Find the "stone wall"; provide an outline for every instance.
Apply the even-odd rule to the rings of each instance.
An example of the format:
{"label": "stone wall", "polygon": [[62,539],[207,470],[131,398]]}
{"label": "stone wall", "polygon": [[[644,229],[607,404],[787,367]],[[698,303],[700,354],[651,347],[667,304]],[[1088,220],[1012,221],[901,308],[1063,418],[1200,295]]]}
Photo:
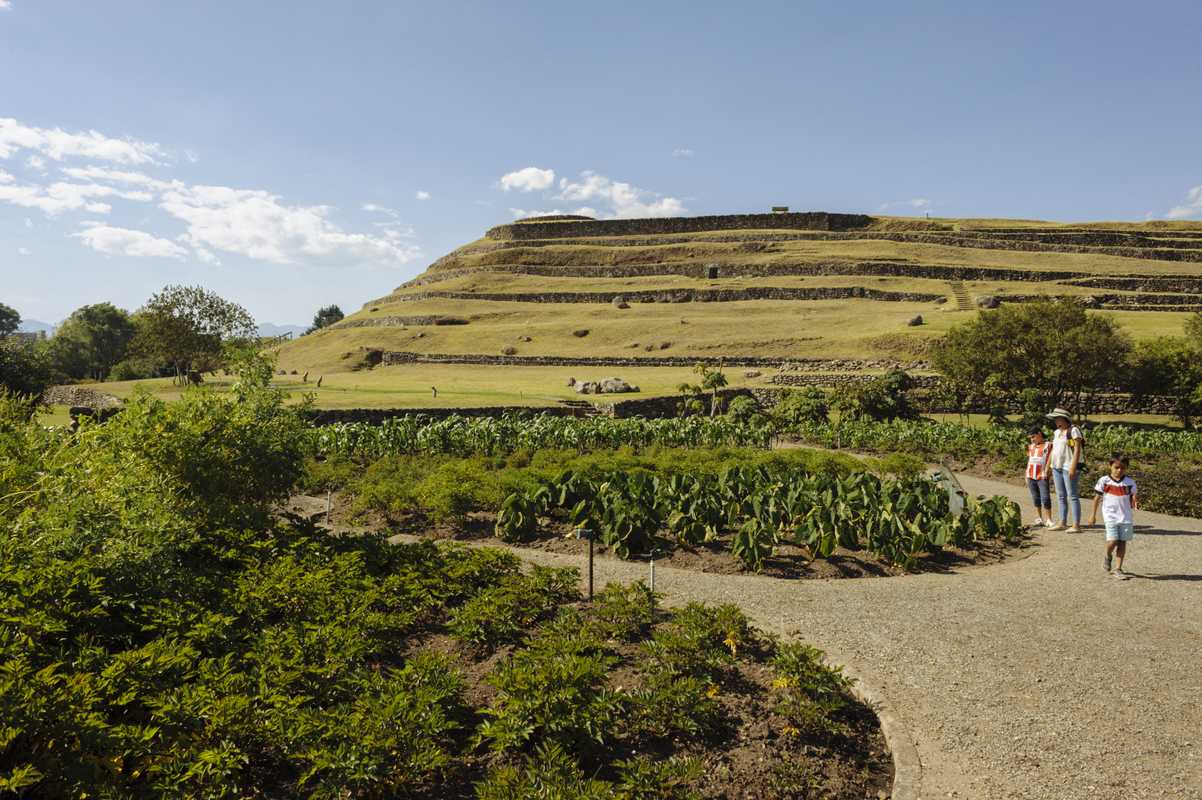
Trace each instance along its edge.
{"label": "stone wall", "polygon": [[471,364],[502,366],[589,367],[674,367],[691,368],[700,362],[709,366],[779,368],[785,370],[851,371],[856,372],[868,369],[921,369],[926,367],[925,362],[900,362],[883,359],[852,359],[786,358],[743,356],[715,357],[711,356],[661,356],[639,357],[541,356],[465,354],[431,354],[403,351],[385,351],[381,359],[384,366],[410,363]]}
{"label": "stone wall", "polygon": [[327,327],[327,330],[385,326],[401,327],[406,326],[434,326],[465,325],[469,324],[469,320],[457,317],[420,315],[412,316],[390,316],[385,316],[341,321]]}
{"label": "stone wall", "polygon": [[[613,266],[494,265],[428,272],[402,285],[399,289],[412,288],[479,273],[503,273],[555,278],[626,278],[676,275],[703,280],[710,279],[715,269],[718,278],[796,276],[858,276],[922,278],[938,280],[1039,282],[1066,281],[1087,285],[1088,273],[1063,270],[1035,270],[887,262],[830,261],[813,263],[789,263],[755,264],[727,263],[712,261],[657,263]],[[1113,280],[1150,280],[1137,275]],[[1097,284],[1106,288],[1127,289],[1127,286]],[[1183,277],[1178,280],[1202,282],[1201,278]],[[1164,287],[1158,291],[1188,291]],[[395,297],[390,296],[374,302],[393,301]]]}
{"label": "stone wall", "polygon": [[605,304],[620,296],[631,302],[647,303],[724,302],[759,300],[797,300],[866,299],[882,301],[932,302],[946,296],[942,294],[885,291],[859,286],[835,287],[779,287],[768,286],[737,288],[684,288],[680,289],[588,292],[501,293],[460,291],[433,291],[391,296],[393,301],[413,302],[431,299],[440,299],[540,303],[588,303]]}
{"label": "stone wall", "polygon": [[48,405],[62,405],[92,409],[104,409],[120,407],[121,402],[117,397],[86,386],[74,385],[56,385],[46,389],[42,396],[42,402]]}
{"label": "stone wall", "polygon": [[496,226],[485,233],[488,238],[498,240],[545,239],[549,238],[665,234],[745,229],[802,229],[832,231],[866,227],[873,219],[867,215],[818,212],[805,213],[754,214],[615,220],[526,222]]}

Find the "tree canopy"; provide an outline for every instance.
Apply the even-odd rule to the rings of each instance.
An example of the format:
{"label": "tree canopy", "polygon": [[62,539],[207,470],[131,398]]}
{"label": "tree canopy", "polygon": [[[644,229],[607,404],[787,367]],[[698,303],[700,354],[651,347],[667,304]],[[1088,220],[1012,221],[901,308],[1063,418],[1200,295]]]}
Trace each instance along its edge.
{"label": "tree canopy", "polygon": [[305,333],[310,333],[333,324],[342,320],[345,316],[337,304],[333,304],[321,308],[316,312],[311,326]]}
{"label": "tree canopy", "polygon": [[16,331],[20,324],[21,320],[20,314],[14,309],[0,301],[0,336],[6,336]]}
{"label": "tree canopy", "polygon": [[51,356],[60,370],[72,378],[89,377],[98,380],[105,380],[114,365],[125,357],[136,330],[129,313],[109,303],[99,303],[81,307],[71,314],[60,327],[51,341]]}
{"label": "tree canopy", "polygon": [[1122,384],[1131,350],[1131,340],[1111,318],[1088,314],[1084,307],[1070,299],[1004,305],[995,310],[984,311],[974,320],[952,328],[934,347],[931,359],[963,403],[989,402],[991,392],[1014,398],[1033,395],[1040,406],[1078,405],[1084,394]]}
{"label": "tree canopy", "polygon": [[1175,337],[1160,337],[1139,343],[1134,353],[1129,381],[1130,390],[1137,396],[1156,395],[1168,396],[1173,399],[1175,406],[1174,412],[1187,429],[1193,429],[1193,419],[1202,413],[1202,352],[1190,339]]}
{"label": "tree canopy", "polygon": [[169,286],[151,297],[137,315],[137,330],[133,346],[140,356],[153,358],[171,367],[178,380],[194,369],[206,370],[216,368],[220,362],[223,345],[229,342],[254,338],[256,330],[254,319],[245,308],[201,287]]}

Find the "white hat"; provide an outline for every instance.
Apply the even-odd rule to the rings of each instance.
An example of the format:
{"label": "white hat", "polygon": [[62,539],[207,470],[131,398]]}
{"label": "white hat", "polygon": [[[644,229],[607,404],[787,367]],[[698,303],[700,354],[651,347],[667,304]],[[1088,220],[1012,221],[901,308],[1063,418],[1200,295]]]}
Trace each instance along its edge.
{"label": "white hat", "polygon": [[1064,418],[1071,423],[1072,421],[1072,413],[1060,407],[1055,407],[1052,412],[1046,415],[1046,418],[1053,420],[1057,418]]}

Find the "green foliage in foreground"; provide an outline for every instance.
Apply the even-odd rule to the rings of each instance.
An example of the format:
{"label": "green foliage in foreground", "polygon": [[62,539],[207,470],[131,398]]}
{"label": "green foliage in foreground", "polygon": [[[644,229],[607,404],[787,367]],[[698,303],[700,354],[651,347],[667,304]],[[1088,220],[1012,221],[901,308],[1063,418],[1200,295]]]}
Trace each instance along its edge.
{"label": "green foliage in foreground", "polygon": [[848,474],[808,473],[779,463],[744,467],[734,465],[718,475],[692,474],[661,476],[644,472],[613,472],[595,478],[568,470],[550,481],[506,498],[495,523],[497,537],[518,541],[536,533],[539,517],[555,513],[566,515],[575,525],[595,531],[603,543],[624,558],[649,553],[659,544],[659,531],[668,530],[680,544],[695,545],[716,539],[722,531],[734,531],[730,549],[748,568],[759,571],[778,545],[786,541],[806,546],[815,558],[829,558],[837,548],[870,551],[903,568],[912,569],[921,557],[949,545],[963,547],[983,539],[1018,540],[1022,529],[1018,506],[1003,497],[975,499],[960,515],[952,515],[946,490],[927,478],[883,478],[863,471]]}
{"label": "green foliage in foreground", "polygon": [[666,449],[655,447],[636,453],[628,449],[583,453],[559,450],[521,451],[505,456],[391,456],[380,459],[361,471],[355,463],[339,458],[308,462],[303,484],[311,491],[348,487],[356,511],[378,513],[393,518],[416,512],[435,522],[459,522],[470,512],[496,512],[514,492],[532,490],[567,470],[593,478],[616,472],[683,476],[701,474],[715,476],[734,466],[786,465],[796,471],[848,473],[863,468],[854,457],[802,449],[772,451],[731,448],[701,449]]}
{"label": "green foliage in foreground", "polygon": [[313,437],[316,452],[325,456],[340,456],[371,460],[392,455],[503,455],[519,451],[564,450],[587,452],[628,447],[637,451],[657,446],[670,448],[729,447],[767,448],[772,434],[765,426],[724,417],[693,417],[666,419],[623,418],[575,418],[538,415],[531,417],[507,416],[500,418],[453,416],[436,420],[419,415],[391,418],[378,425],[363,423],[339,423],[317,428]]}
{"label": "green foliage in foreground", "polygon": [[[722,691],[760,692],[745,689],[749,663],[762,671],[775,648],[733,607],[690,606],[677,617],[654,610],[655,596],[643,587],[608,587],[591,607],[579,609],[576,571],[537,569],[523,575],[516,557],[499,551],[420,544],[394,546],[377,537],[338,537],[270,512],[298,478],[310,432],[267,386],[262,364],[246,372],[230,396],[197,390],[175,404],[137,397],[117,419],[73,433],[46,429],[31,419],[30,404],[0,392],[0,794],[37,798],[279,797],[314,798],[433,796],[449,785],[487,797],[684,798],[698,776],[696,735],[729,742],[742,719],[713,699]],[[459,662],[492,654],[499,645],[511,648],[487,677],[497,694],[474,707]],[[829,759],[853,759],[846,738],[833,748],[817,733],[780,754],[782,764],[825,750]],[[611,666],[628,670],[625,685],[610,685]],[[846,725],[832,704],[826,731]],[[631,751],[659,752],[664,758],[629,758]],[[634,658],[643,646],[658,657]],[[444,646],[420,646],[434,637]]]}
{"label": "green foliage in foreground", "polygon": [[[978,427],[945,422],[895,420],[891,422],[846,421],[838,423],[806,423],[793,426],[787,431],[807,442],[825,447],[908,453],[935,460],[948,456],[961,460],[969,460],[984,456],[1002,456],[1025,453],[1026,437],[1022,428],[1014,426],[992,425]],[[1162,457],[1202,452],[1202,431],[1142,430],[1120,425],[1100,424],[1085,428],[1086,452],[1102,455],[1118,452],[1132,456]]]}

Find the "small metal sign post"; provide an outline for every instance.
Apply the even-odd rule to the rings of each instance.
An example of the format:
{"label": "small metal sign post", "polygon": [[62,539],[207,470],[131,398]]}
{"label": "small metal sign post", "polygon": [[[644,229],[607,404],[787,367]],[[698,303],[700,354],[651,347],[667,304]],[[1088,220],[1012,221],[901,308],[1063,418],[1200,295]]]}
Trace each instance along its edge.
{"label": "small metal sign post", "polygon": [[649,552],[650,560],[650,591],[655,592],[655,558],[658,552],[658,548],[654,548]]}
{"label": "small metal sign post", "polygon": [[588,566],[587,570],[588,594],[588,599],[591,603],[594,593],[594,545],[595,533],[586,528],[577,528],[575,532],[577,538],[588,540]]}

